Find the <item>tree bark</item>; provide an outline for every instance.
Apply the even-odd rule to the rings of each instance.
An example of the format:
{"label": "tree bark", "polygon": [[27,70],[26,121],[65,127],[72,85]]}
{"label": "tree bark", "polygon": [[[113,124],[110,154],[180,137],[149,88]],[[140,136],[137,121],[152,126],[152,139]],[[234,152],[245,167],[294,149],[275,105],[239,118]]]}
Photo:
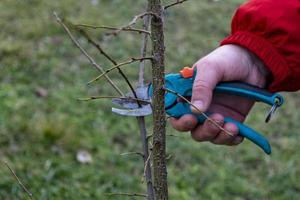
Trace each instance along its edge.
{"label": "tree bark", "polygon": [[166,139],[165,128],[166,124],[164,104],[164,95],[165,91],[163,90],[164,82],[164,55],[165,51],[164,42],[163,17],[163,9],[161,4],[161,0],[148,0],[149,6],[149,11],[156,15],[151,17],[151,29],[152,51],[154,58],[152,62],[152,73],[153,95],[152,99],[153,111],[153,147],[152,151],[153,157],[153,164],[154,186],[155,196],[157,200],[164,200],[168,199],[167,169],[166,166]]}

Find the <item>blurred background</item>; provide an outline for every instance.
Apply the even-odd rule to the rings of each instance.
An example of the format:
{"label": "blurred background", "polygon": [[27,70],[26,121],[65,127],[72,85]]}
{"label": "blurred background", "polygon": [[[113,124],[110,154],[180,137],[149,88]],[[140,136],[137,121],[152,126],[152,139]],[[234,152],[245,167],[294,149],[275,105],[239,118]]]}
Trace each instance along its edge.
{"label": "blurred background", "polygon": [[[59,15],[74,23],[120,26],[128,23],[134,15],[144,12],[146,0],[51,0],[0,0],[0,158],[0,199],[27,199],[26,195],[2,161],[6,160],[37,199],[133,199],[128,197],[118,196],[109,197],[107,193],[120,192],[145,192],[145,185],[141,181],[143,173],[142,159],[136,155],[126,156],[121,154],[127,152],[140,151],[141,147],[140,138],[135,118],[120,117],[112,113],[110,100],[97,100],[86,102],[78,102],[76,98],[94,95],[116,95],[104,79],[88,87],[86,83],[99,74],[73,45],[63,30],[56,22],[52,14],[55,10]],[[237,147],[214,146],[208,143],[197,143],[191,139],[189,133],[180,133],[168,127],[167,147],[169,188],[170,199],[233,199],[237,200],[264,199],[299,199],[300,195],[300,142],[299,123],[300,115],[297,109],[300,104],[300,94],[284,94],[286,102],[270,124],[265,124],[264,119],[269,106],[256,105],[245,123],[268,136],[273,148],[273,154],[269,157],[247,140]],[[230,33],[230,21],[235,10],[244,0],[191,0],[179,6],[174,7],[166,12],[165,27],[166,49],[166,72],[175,72],[187,65],[191,65],[197,60],[218,46],[220,40]],[[122,33],[115,37],[105,37],[105,30],[89,30],[89,33],[99,41],[107,52],[118,61],[123,61],[133,56],[139,57],[141,35],[134,33]],[[106,69],[112,66],[106,59],[79,37],[81,43],[97,61]],[[137,83],[138,64],[133,64],[123,69],[133,83]],[[111,72],[111,77],[124,91],[128,90],[118,72]],[[151,132],[151,117],[147,117],[148,132]],[[147,66],[147,81],[151,77],[149,64]],[[172,2],[164,0],[164,5]]]}

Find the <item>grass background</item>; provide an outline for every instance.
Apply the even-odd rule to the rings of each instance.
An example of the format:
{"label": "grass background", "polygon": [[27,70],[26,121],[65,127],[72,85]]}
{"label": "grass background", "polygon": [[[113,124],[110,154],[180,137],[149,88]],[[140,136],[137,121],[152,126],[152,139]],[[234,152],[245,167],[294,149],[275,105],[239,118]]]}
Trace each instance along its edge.
{"label": "grass background", "polygon": [[[78,102],[75,98],[93,95],[110,95],[114,94],[109,85],[101,81],[89,87],[85,84],[98,74],[72,44],[54,18],[52,14],[54,10],[74,23],[86,23],[98,25],[111,25],[120,26],[130,21],[135,14],[141,13],[145,6],[145,1],[127,0],[55,0],[51,1],[41,0],[1,0],[0,6],[0,160],[7,160],[24,183],[37,199],[133,199],[128,197],[108,197],[106,193],[119,192],[145,192],[145,186],[141,182],[143,171],[142,160],[136,156],[119,156],[123,152],[140,151],[141,147],[136,119],[117,116],[111,113],[111,104],[109,100]],[[300,144],[299,123],[300,115],[297,109],[300,104],[300,95],[295,93],[285,95],[286,103],[269,125],[263,122],[268,107],[260,105],[256,106],[246,121],[249,125],[262,132],[270,139],[274,153],[270,156],[265,155],[251,143],[247,141],[235,148],[194,142],[187,133],[179,133],[168,127],[168,133],[179,137],[167,137],[168,169],[170,199],[233,199],[237,200],[264,199],[300,199]],[[169,10],[166,14],[165,24],[166,52],[166,72],[174,72],[186,65],[191,65],[199,58],[214,49],[218,44],[230,31],[230,20],[234,10],[244,1],[240,0],[201,1],[191,0],[183,5]],[[131,56],[139,56],[140,38],[138,34],[123,33],[113,38],[103,38],[103,30],[92,30],[91,33],[115,59],[122,61]],[[8,169],[1,162],[0,167],[0,199],[27,199],[26,195],[11,175]],[[86,165],[76,162],[76,153],[81,149],[89,151],[93,158],[93,163]],[[80,39],[83,46],[87,48],[97,61],[107,68],[111,66],[102,56]],[[137,63],[127,67],[125,71],[132,81],[137,81]],[[127,90],[118,73],[114,72],[110,75],[122,89]],[[47,97],[38,97],[35,92],[41,88],[45,89],[48,93]],[[151,116],[146,121],[151,132]],[[150,73],[148,65],[147,76],[149,81]],[[171,1],[162,1],[166,4]]]}

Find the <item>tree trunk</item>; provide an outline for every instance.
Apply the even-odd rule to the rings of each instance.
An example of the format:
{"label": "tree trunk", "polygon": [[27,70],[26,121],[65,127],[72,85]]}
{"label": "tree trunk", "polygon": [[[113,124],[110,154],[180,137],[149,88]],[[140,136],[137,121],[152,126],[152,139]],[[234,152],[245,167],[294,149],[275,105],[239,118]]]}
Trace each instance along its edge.
{"label": "tree trunk", "polygon": [[163,9],[160,0],[148,0],[149,6],[149,11],[155,14],[151,19],[151,29],[152,51],[154,58],[152,64],[152,73],[153,95],[152,99],[153,109],[153,162],[153,166],[154,184],[155,196],[157,200],[164,200],[168,199],[167,175],[166,160],[165,161],[166,155],[166,139],[165,128],[166,124],[164,104],[164,95],[165,91],[163,90],[164,82],[164,54],[165,46],[164,48],[163,15]]}

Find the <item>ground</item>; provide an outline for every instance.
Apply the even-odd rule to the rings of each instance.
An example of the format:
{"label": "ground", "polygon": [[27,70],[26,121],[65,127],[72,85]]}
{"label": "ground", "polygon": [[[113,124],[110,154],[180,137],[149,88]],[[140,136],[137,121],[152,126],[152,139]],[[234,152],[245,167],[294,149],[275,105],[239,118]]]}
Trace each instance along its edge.
{"label": "ground", "polygon": [[[120,26],[130,21],[134,15],[143,12],[145,1],[125,0],[55,0],[51,1],[41,0],[1,0],[0,5],[0,84],[0,151],[1,161],[6,160],[37,199],[133,199],[128,197],[109,196],[108,193],[121,192],[145,193],[145,186],[142,182],[143,168],[141,158],[133,155],[129,156],[119,155],[125,152],[140,151],[141,145],[135,118],[121,117],[111,113],[111,104],[109,100],[98,100],[80,103],[76,98],[94,95],[115,95],[110,86],[102,80],[88,87],[87,82],[98,75],[88,62],[72,44],[60,26],[56,23],[52,13],[56,11],[59,15],[74,23],[82,23]],[[300,94],[284,94],[286,101],[271,123],[265,124],[264,119],[268,106],[257,105],[245,123],[267,135],[273,148],[272,156],[266,155],[251,143],[247,141],[237,147],[228,147],[194,142],[188,133],[179,133],[169,127],[167,141],[169,189],[170,199],[240,199],[297,199],[300,195],[300,181],[299,124],[300,114],[296,111],[300,104]],[[177,72],[182,66],[191,65],[199,58],[218,46],[220,40],[230,32],[230,20],[235,9],[243,2],[242,0],[218,1],[207,0],[201,1],[192,0],[166,12],[165,24],[166,52],[166,72]],[[91,30],[89,31],[116,60],[123,61],[130,57],[139,55],[140,35],[133,33],[123,33],[116,37],[107,38],[103,36],[104,30]],[[27,199],[26,195],[2,162],[0,168],[0,199]],[[112,66],[82,39],[80,41],[103,67],[108,68]],[[87,150],[94,160],[89,164],[81,164],[76,159],[76,153],[81,150]],[[123,69],[133,82],[137,80],[137,63]],[[128,90],[117,72],[112,72],[111,76],[123,90]],[[151,116],[146,122],[151,133]],[[148,64],[147,69],[147,81],[151,77]]]}

